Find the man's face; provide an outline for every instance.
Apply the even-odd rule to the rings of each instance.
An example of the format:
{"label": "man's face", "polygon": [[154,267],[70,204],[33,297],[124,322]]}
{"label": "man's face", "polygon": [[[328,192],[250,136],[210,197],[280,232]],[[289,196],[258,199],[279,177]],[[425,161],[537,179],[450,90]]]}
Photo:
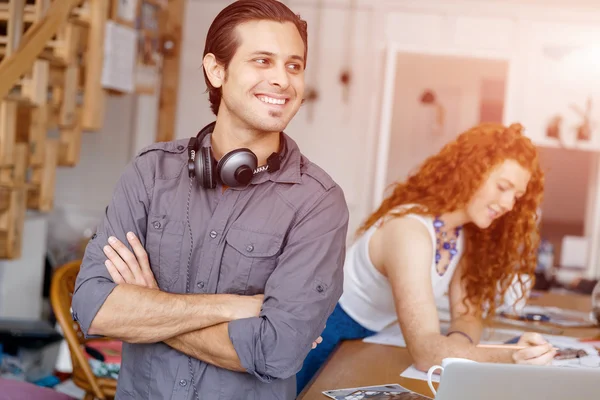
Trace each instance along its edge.
{"label": "man's face", "polygon": [[295,24],[288,22],[282,23],[266,20],[252,21],[238,25],[235,30],[241,43],[224,74],[224,79],[222,83],[222,99],[219,111],[219,118],[230,118],[233,124],[243,128],[266,132],[276,132],[283,131],[299,109],[304,95],[304,44]]}

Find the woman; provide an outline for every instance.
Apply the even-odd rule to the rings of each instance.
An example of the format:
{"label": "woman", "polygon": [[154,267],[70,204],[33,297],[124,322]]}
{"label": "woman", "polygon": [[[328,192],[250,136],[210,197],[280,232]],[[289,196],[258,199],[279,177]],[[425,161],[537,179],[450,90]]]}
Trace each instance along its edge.
{"label": "woman", "polygon": [[[435,155],[427,159],[417,171],[404,182],[396,184],[393,191],[359,229],[359,237],[348,251],[344,269],[344,291],[322,334],[323,343],[309,354],[296,378],[299,393],[341,340],[367,337],[394,323],[399,323],[416,368],[425,371],[446,357],[461,357],[483,362],[549,364],[556,351],[538,333],[523,334],[518,344],[528,347],[519,350],[477,348],[485,319],[493,317],[498,299],[503,297],[514,278],[523,285],[523,278],[534,274],[538,241],[536,213],[543,195],[543,177],[536,148],[523,133],[523,128],[517,124],[506,127],[496,124],[482,124],[464,132]],[[447,293],[450,301],[451,325],[446,335],[441,334],[435,301]]]}

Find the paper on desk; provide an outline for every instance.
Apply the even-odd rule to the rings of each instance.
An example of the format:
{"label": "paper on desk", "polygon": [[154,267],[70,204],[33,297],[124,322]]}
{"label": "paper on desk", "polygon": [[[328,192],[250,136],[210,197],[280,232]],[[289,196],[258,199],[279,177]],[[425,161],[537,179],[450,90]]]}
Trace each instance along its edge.
{"label": "paper on desk", "polygon": [[400,329],[399,324],[395,324],[383,329],[383,330],[378,333],[372,336],[363,339],[363,342],[370,343],[395,346],[402,347],[406,347],[406,343]]}
{"label": "paper on desk", "polygon": [[[425,372],[420,371],[413,366],[415,365],[412,365],[405,370],[404,370],[400,376],[406,378],[420,380],[427,381],[427,373]],[[440,378],[439,374],[433,374],[432,377],[432,381],[435,382],[439,382]]]}
{"label": "paper on desk", "polygon": [[[550,318],[550,322],[557,326],[566,327],[581,327],[596,326],[595,322],[590,317],[590,313],[566,309],[562,309],[557,307],[526,305],[520,314],[542,314],[547,316]],[[506,314],[513,314],[510,310]],[[499,318],[503,319],[501,315]]]}
{"label": "paper on desk", "polygon": [[[598,351],[593,344],[580,342],[578,338],[565,336],[547,335],[542,336],[557,348],[562,349],[571,348],[585,350],[589,355],[578,359],[558,360],[553,360],[552,365],[573,368],[595,368],[600,369],[600,356],[598,355]],[[400,376],[407,378],[427,381],[427,373],[419,371],[412,365],[400,374]],[[439,375],[435,374],[432,377],[432,381],[439,382]]]}
{"label": "paper on desk", "polygon": [[556,347],[560,349],[566,349],[568,348],[584,350],[588,355],[577,359],[557,360],[553,360],[552,365],[561,366],[577,368],[600,368],[600,356],[594,344],[579,341],[579,339],[574,337],[549,335],[543,335],[546,339]]}
{"label": "paper on desk", "polygon": [[[406,343],[398,323],[386,328],[374,335],[363,339],[364,342],[369,343],[406,347]],[[485,328],[482,334],[482,338],[481,343],[490,344],[494,344],[503,343],[512,338],[520,335],[524,332],[520,330],[502,329],[491,329]],[[440,327],[441,334],[445,335],[449,328],[449,323],[441,322]]]}

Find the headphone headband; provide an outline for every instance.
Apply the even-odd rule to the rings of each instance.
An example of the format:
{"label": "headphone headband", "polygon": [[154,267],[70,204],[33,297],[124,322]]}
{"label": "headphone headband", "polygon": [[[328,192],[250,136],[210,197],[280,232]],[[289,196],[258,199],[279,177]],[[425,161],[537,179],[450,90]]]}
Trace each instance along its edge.
{"label": "headphone headband", "polygon": [[[196,136],[191,138],[188,143],[188,174],[192,178],[196,175],[202,180],[203,186],[214,187],[214,183],[210,182],[205,185],[206,180],[212,180],[212,164],[217,162],[212,159],[212,153],[210,150],[210,145],[201,149],[202,142],[207,135],[212,133],[216,124],[215,120],[200,130]],[[282,132],[280,132],[279,150],[271,154],[266,161],[266,165],[258,166],[254,163],[254,168],[249,169],[246,165],[242,166],[247,170],[244,173],[244,181],[251,179],[252,175],[263,172],[275,172],[279,170],[283,159],[287,153],[287,147],[286,140]],[[223,156],[217,167],[217,173],[221,171],[222,162],[227,163],[234,154],[239,153],[244,153],[248,155],[256,161],[256,156],[248,149],[236,149]],[[203,172],[201,175],[195,166],[199,163],[195,159],[201,157],[200,163],[203,167]],[[210,176],[206,176],[205,172],[209,172]],[[224,180],[232,182],[232,178]],[[252,174],[248,175],[249,171]],[[234,158],[240,158],[239,156]]]}

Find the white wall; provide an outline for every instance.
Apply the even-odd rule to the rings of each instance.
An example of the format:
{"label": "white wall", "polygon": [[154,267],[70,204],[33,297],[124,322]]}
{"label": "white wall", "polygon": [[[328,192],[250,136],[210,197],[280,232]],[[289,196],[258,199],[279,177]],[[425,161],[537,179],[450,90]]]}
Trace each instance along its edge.
{"label": "white wall", "polygon": [[49,217],[49,227],[52,234],[47,238],[50,248],[59,258],[58,263],[64,261],[53,251],[65,240],[72,241],[84,235],[90,235],[102,217],[105,209],[111,199],[115,184],[126,166],[140,150],[155,141],[157,125],[158,95],[125,95],[123,96],[111,96],[107,98],[105,120],[101,130],[97,132],[87,132],[83,134],[80,161],[74,168],[60,168],[57,172],[55,206]]}
{"label": "white wall", "polygon": [[44,278],[43,267],[46,248],[47,218],[42,215],[30,212],[26,217],[23,232],[24,249],[20,258],[15,260],[0,260],[0,318],[12,318],[35,319],[41,318],[43,310],[42,304],[43,276]]}
{"label": "white wall", "polygon": [[99,221],[111,198],[114,187],[125,166],[131,159],[133,151],[134,133],[136,117],[136,97],[132,95],[107,97],[105,119],[101,130],[97,132],[84,132],[82,138],[80,162],[72,168],[60,167],[57,171],[54,209],[49,216],[49,227],[51,234],[48,239],[52,251],[56,245],[65,240],[74,240],[85,232],[89,235]]}
{"label": "white wall", "polygon": [[[392,124],[392,133],[389,150],[386,186],[397,180],[402,180],[423,162],[425,158],[433,154],[459,134],[480,122],[480,107],[482,86],[485,81],[505,81],[508,64],[504,61],[488,60],[469,58],[400,53],[397,58],[396,76]],[[425,106],[419,101],[425,89],[432,90],[444,109],[444,128],[436,130],[431,123],[435,120],[436,109],[432,106]]]}
{"label": "white wall", "polygon": [[130,95],[109,97],[106,103],[106,116],[100,131],[96,132],[84,132],[82,138],[80,159],[78,164],[73,168],[60,167],[57,171],[55,202],[55,208],[81,208],[94,211],[103,210],[110,200],[114,184],[131,157],[135,111],[135,97]]}
{"label": "white wall", "polygon": [[131,149],[131,154],[132,156],[136,154],[145,147],[155,142],[157,137],[158,125],[159,91],[154,94],[146,94],[137,96],[135,103],[136,105],[134,115],[135,121],[133,122],[134,126],[133,142]]}

